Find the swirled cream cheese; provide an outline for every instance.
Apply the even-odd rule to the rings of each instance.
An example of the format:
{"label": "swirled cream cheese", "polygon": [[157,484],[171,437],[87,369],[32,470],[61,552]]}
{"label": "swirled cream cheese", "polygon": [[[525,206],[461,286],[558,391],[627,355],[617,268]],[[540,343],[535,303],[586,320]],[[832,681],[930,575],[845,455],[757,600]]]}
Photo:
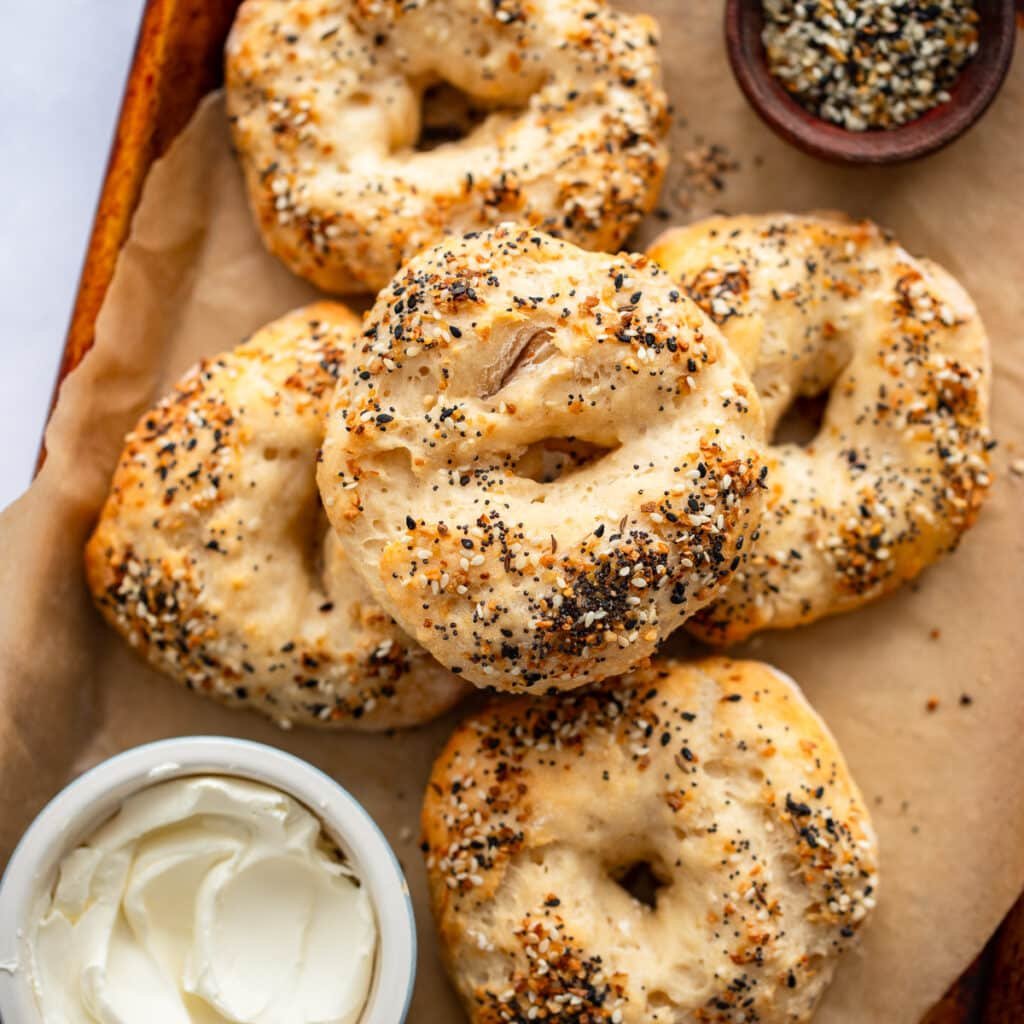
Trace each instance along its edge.
{"label": "swirled cream cheese", "polygon": [[55,889],[44,898],[29,948],[33,984],[45,1024],[356,1024],[368,997],[377,940],[375,917],[366,891],[327,838],[318,819],[290,796],[267,786],[224,776],[185,777],[153,786],[127,799],[118,813],[62,861]]}

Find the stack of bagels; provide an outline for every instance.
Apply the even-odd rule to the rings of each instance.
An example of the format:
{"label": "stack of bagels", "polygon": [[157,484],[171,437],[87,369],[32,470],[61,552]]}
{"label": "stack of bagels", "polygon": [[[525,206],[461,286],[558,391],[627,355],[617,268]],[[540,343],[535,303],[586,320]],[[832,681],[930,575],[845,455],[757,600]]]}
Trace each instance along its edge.
{"label": "stack of bagels", "polygon": [[[234,348],[200,362],[131,431],[85,557],[88,581],[102,615],[152,664],[198,693],[293,724],[377,731],[426,723],[481,687],[493,695],[457,726],[425,789],[422,838],[440,946],[474,1024],[531,1021],[630,1024],[805,1022],[876,904],[878,851],[867,808],[830,733],[791,679],[768,665],[716,656],[688,663],[658,657],[664,641],[680,627],[712,646],[846,612],[888,594],[950,550],[975,519],[988,489],[988,341],[970,297],[942,267],[912,256],[875,225],[830,213],[718,217],[666,231],[645,254],[613,253],[655,202],[666,165],[667,108],[651,19],[617,13],[595,0],[243,0],[227,49],[227,107],[254,214],[267,247],[295,272],[330,293],[377,293],[364,317],[329,299],[286,314]],[[805,445],[776,439],[793,403],[828,394],[820,427]]]}

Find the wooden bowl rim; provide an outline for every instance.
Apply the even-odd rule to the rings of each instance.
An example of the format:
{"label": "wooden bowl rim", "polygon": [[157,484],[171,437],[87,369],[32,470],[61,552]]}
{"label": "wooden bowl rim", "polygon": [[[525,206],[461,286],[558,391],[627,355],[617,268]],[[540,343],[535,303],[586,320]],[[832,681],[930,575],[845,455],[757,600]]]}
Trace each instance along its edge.
{"label": "wooden bowl rim", "polygon": [[884,164],[910,161],[934,152],[958,138],[980,119],[1000,90],[1008,72],[1014,50],[1016,31],[1015,0],[978,0],[983,30],[979,37],[979,51],[957,79],[951,99],[899,128],[853,132],[818,117],[801,106],[769,71],[761,34],[763,19],[762,0],[726,0],[725,27],[727,51],[733,74],[755,112],[782,138],[814,156],[834,162],[857,164]]}

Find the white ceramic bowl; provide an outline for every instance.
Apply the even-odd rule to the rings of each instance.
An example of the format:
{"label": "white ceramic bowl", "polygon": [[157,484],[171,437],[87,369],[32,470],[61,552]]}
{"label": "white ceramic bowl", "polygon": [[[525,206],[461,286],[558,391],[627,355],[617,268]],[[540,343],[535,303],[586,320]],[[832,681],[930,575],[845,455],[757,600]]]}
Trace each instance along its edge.
{"label": "white ceramic bowl", "polygon": [[395,856],[383,834],[363,807],[329,776],[296,757],[266,745],[224,737],[186,737],[155,742],[126,751],[92,768],[60,792],[41,812],[21,839],[0,882],[0,1016],[5,1024],[40,1024],[41,1019],[27,970],[27,940],[41,894],[52,886],[60,860],[116,811],[128,796],[158,782],[198,774],[219,774],[258,781],[289,794],[316,814],[351,862],[368,889],[378,925],[379,939],[374,981],[360,1024],[400,1024],[405,1020],[415,977],[416,953],[415,923],[408,887]]}

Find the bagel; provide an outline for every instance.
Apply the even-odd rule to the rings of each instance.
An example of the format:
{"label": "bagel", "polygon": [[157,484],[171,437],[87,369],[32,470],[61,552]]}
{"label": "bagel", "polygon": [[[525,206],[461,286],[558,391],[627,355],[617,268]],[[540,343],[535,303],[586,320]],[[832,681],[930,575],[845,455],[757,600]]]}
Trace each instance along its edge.
{"label": "bagel", "polygon": [[172,393],[143,416],[127,439],[108,497],[85,552],[87,582],[103,615],[150,663],[193,690],[231,705],[256,708],[283,725],[295,723],[378,730],[424,722],[452,706],[464,692],[463,684],[409,640],[371,600],[329,528],[316,492],[314,467],[330,391],[360,325],[357,317],[340,304],[317,303],[277,319],[234,350],[204,361],[185,374]]}
{"label": "bagel", "polygon": [[769,447],[769,490],[757,544],[722,596],[688,624],[691,631],[711,642],[736,642],[761,629],[794,626],[854,608],[889,593],[954,547],[977,516],[988,487],[988,341],[977,310],[961,286],[937,264],[913,257],[875,225],[831,214],[803,216],[774,214],[713,218],[665,233],[648,251],[713,318],[749,368],[764,408],[770,436],[795,398],[830,391],[821,429],[807,446],[780,442]]}
{"label": "bagel", "polygon": [[594,254],[525,228],[507,226],[445,242],[415,257],[380,295],[366,319],[362,351],[340,376],[318,473],[325,508],[350,557],[383,607],[436,658],[476,684],[507,690],[570,688],[626,670],[646,658],[681,621],[712,599],[742,560],[760,512],[762,423],[748,378],[708,318],[643,256]]}
{"label": "bagel", "polygon": [[431,901],[446,965],[474,1024],[540,1020],[642,1024],[690,1024],[696,1022],[791,1024],[809,1019],[843,952],[853,945],[875,902],[877,850],[868,812],[830,733],[789,678],[761,663],[715,659],[689,664],[659,664],[574,694],[537,700],[505,699],[461,724],[434,765],[423,804],[422,829]]}
{"label": "bagel", "polygon": [[[430,0],[244,0],[227,44],[226,80],[228,110],[253,209],[267,247],[295,272],[329,292],[379,291],[409,256],[444,237],[515,219],[593,249],[616,249],[655,202],[666,165],[667,99],[661,87],[653,20],[614,12],[600,0]],[[420,104],[437,93],[442,120],[484,119],[463,138],[428,150],[416,149],[424,127]]]}

